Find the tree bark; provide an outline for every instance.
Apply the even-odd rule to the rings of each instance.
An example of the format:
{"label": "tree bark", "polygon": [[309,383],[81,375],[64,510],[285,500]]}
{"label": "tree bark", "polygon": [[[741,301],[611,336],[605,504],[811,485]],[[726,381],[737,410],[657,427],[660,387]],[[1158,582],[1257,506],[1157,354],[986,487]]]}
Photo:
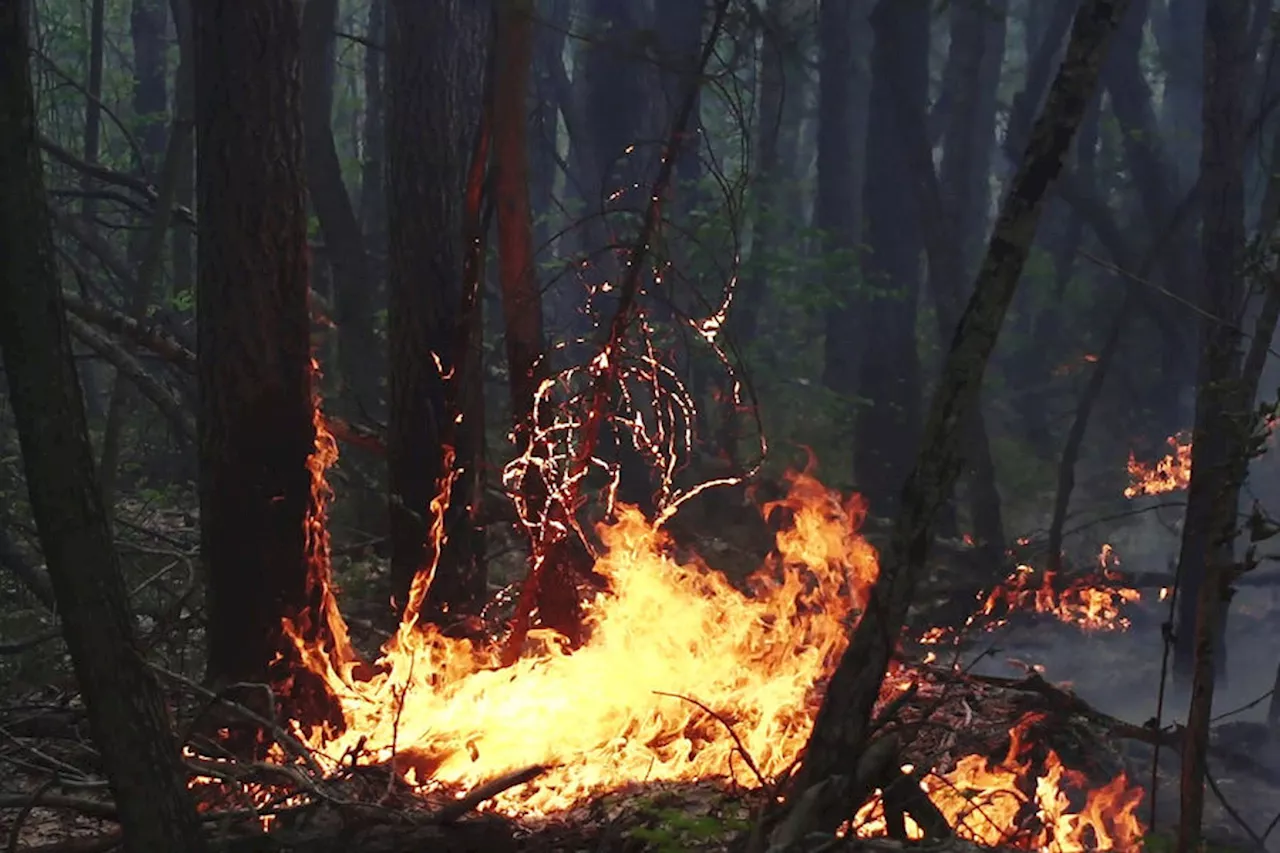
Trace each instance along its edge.
{"label": "tree bark", "polygon": [[[1200,303],[1205,316],[1200,320],[1201,360],[1192,451],[1192,476],[1189,484],[1178,575],[1184,582],[1198,574],[1202,583],[1180,591],[1195,603],[1194,623],[1182,618],[1178,631],[1191,633],[1193,659],[1182,659],[1187,642],[1175,646],[1175,673],[1191,677],[1187,735],[1183,742],[1178,853],[1186,853],[1199,848],[1203,813],[1205,768],[1215,682],[1223,667],[1226,606],[1233,577],[1239,494],[1251,455],[1248,444],[1254,425],[1250,412],[1256,393],[1256,384],[1275,325],[1275,314],[1270,315],[1271,328],[1256,330],[1253,346],[1263,354],[1242,365],[1240,326],[1248,294],[1243,284],[1245,243],[1243,161],[1246,148],[1245,97],[1252,59],[1246,51],[1250,5],[1248,0],[1214,0],[1205,11],[1203,125],[1205,131],[1200,153],[1200,182],[1204,212],[1201,245],[1204,280]],[[1248,375],[1256,360],[1258,375]]]}
{"label": "tree bark", "polygon": [[494,186],[499,242],[499,262],[512,420],[518,426],[531,415],[535,395],[548,370],[544,355],[541,296],[536,275],[529,190],[527,130],[529,71],[532,59],[534,3],[530,0],[500,0],[497,28],[497,64],[492,115],[494,146]]}
{"label": "tree bark", "polygon": [[855,483],[876,514],[889,516],[895,512],[921,429],[921,377],[916,332],[923,241],[911,194],[901,192],[901,186],[911,180],[907,163],[893,129],[899,99],[905,99],[912,109],[921,108],[928,100],[930,3],[926,0],[882,0],[871,15],[874,37],[863,206],[867,251],[861,255],[861,297],[854,300],[854,308],[875,321],[862,323],[856,392],[861,400],[856,420],[853,453]]}
{"label": "tree bark", "polygon": [[933,400],[916,463],[903,490],[902,504],[872,597],[832,677],[787,802],[792,803],[802,793],[824,784],[812,824],[819,830],[832,832],[868,791],[855,791],[850,780],[857,755],[865,748],[871,715],[910,605],[918,575],[930,550],[933,519],[948,495],[958,473],[958,443],[978,401],[982,378],[1035,235],[1043,200],[1058,175],[1094,91],[1107,44],[1129,0],[1087,0],[1077,13],[1067,52],[994,227],[972,297],[962,315]]}
{"label": "tree bark", "polygon": [[193,4],[198,165],[198,342],[200,514],[202,557],[209,581],[208,678],[215,683],[268,680],[268,668],[281,648],[281,617],[299,617],[315,585],[307,555],[305,524],[312,492],[308,461],[314,450],[306,207],[301,99],[300,24],[297,4],[289,0],[212,0]]}
{"label": "tree bark", "polygon": [[[870,28],[866,19],[871,6],[867,0],[823,0],[819,7],[819,64],[817,150],[817,188],[814,206],[814,227],[820,232],[823,255],[843,254],[847,269],[862,240],[862,212],[866,135],[862,107],[869,91],[868,69],[860,64],[858,46],[865,47]],[[861,314],[854,299],[858,280],[832,265],[822,275],[822,286],[840,301],[827,314],[824,347],[823,384],[840,395],[854,394],[861,353],[858,344]]]}
{"label": "tree bark", "polygon": [[97,483],[82,393],[76,373],[61,295],[37,141],[25,20],[20,3],[0,3],[0,341],[21,448],[30,501],[76,675],[85,698],[95,742],[101,752],[118,809],[125,849],[131,853],[197,853],[205,847],[193,803],[186,796],[182,767],[159,687],[136,645],[127,594]]}
{"label": "tree bark", "polygon": [[[452,370],[461,311],[465,229],[464,184],[482,110],[486,45],[491,13],[490,4],[461,0],[426,4],[413,0],[392,0],[387,75],[390,407],[388,445],[392,599],[402,608],[418,572],[431,567],[427,547],[431,505],[444,472],[442,442],[452,434],[453,413],[443,377]],[[473,555],[459,554],[439,560],[427,603],[426,618],[475,606],[484,596],[483,576],[474,571]],[[451,536],[456,544],[470,540],[468,536]],[[460,447],[458,459],[470,461]]]}

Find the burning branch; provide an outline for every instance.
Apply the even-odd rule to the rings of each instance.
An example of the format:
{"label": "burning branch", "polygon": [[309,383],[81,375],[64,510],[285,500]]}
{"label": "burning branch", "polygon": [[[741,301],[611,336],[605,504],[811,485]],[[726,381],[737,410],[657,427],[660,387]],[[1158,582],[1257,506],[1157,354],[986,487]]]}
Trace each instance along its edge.
{"label": "burning branch", "polygon": [[[533,533],[532,563],[517,601],[510,634],[501,658],[504,665],[512,665],[522,652],[545,569],[554,546],[574,532],[581,536],[576,519],[581,483],[592,463],[610,398],[620,382],[621,353],[627,333],[636,316],[643,267],[658,233],[661,217],[661,200],[665,196],[674,173],[676,160],[695,107],[702,77],[715,49],[730,4],[728,0],[720,0],[716,6],[711,28],[683,102],[670,131],[639,233],[626,257],[625,271],[618,297],[618,303],[604,341],[587,367],[591,377],[585,422],[577,425],[581,430],[567,473],[559,484],[549,481],[546,469],[535,462],[533,457],[554,438],[539,426],[544,400],[554,381],[544,380],[535,400],[525,453],[508,467],[507,481],[515,494],[522,495],[524,478],[532,466],[546,490],[545,507],[532,507],[524,496],[517,497],[517,508],[526,527]],[[659,368],[650,352],[651,367]]]}

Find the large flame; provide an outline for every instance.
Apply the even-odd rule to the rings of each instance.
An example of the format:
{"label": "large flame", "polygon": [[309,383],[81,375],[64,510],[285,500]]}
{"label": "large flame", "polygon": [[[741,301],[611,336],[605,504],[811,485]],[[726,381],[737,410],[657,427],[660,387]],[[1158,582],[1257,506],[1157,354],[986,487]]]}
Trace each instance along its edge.
{"label": "large flame", "polygon": [[[843,498],[807,474],[791,474],[788,497],[763,509],[785,508],[788,522],[776,537],[776,552],[740,588],[695,558],[679,560],[669,536],[635,510],[620,506],[614,522],[597,529],[604,550],[595,567],[609,587],[586,606],[590,641],[570,654],[559,636],[546,630],[530,632],[530,647],[512,667],[498,667],[499,650],[419,625],[413,606],[373,667],[362,666],[349,642],[328,575],[324,469],[337,457],[334,442],[317,415],[317,449],[311,464],[316,498],[307,522],[319,590],[319,633],[287,621],[284,626],[305,667],[323,680],[341,708],[344,730],[296,726],[297,734],[329,764],[391,762],[394,771],[419,790],[459,790],[535,764],[550,768],[536,781],[504,793],[490,806],[510,815],[536,818],[569,808],[592,796],[640,782],[733,779],[747,788],[758,785],[757,773],[774,778],[793,765],[809,734],[820,697],[815,689],[831,672],[879,570],[875,551],[858,532],[865,510],[859,497]],[[1015,727],[1007,759],[993,766],[975,756],[962,757],[951,771],[922,785],[954,827],[985,844],[1001,840],[1029,850],[1076,851],[1088,840],[1094,849],[1137,850],[1142,836],[1134,814],[1141,793],[1120,776],[1073,808],[1067,794],[1086,792],[1085,779],[1062,766],[1054,753],[1034,767]],[[1016,806],[974,808],[974,802],[1005,797]],[[873,803],[863,810],[861,832],[874,832]],[[903,667],[886,690],[894,693],[912,673]],[[439,555],[442,531],[433,527],[430,552]],[[1026,808],[1032,808],[1039,831],[1027,831]],[[420,576],[419,601],[432,574],[429,565]],[[440,484],[443,502],[452,482],[447,476]]]}
{"label": "large flame", "polygon": [[509,811],[538,815],[566,808],[591,795],[633,782],[737,776],[743,784],[752,784],[732,737],[696,703],[705,704],[734,726],[761,773],[777,774],[792,762],[807,737],[814,708],[813,687],[830,669],[845,647],[849,618],[863,601],[877,573],[876,553],[855,531],[862,514],[859,500],[842,501],[808,475],[796,475],[786,504],[794,513],[794,525],[778,536],[778,555],[749,580],[749,595],[697,561],[682,563],[672,557],[669,539],[634,510],[622,508],[615,523],[599,529],[605,552],[595,569],[609,581],[609,590],[587,605],[591,642],[570,655],[551,632],[534,633],[541,647],[511,667],[498,670],[495,652],[438,633],[432,626],[400,631],[385,648],[372,679],[357,680],[351,666],[334,666],[324,650],[295,639],[307,665],[322,675],[343,706],[347,731],[331,739],[313,732],[312,745],[334,759],[362,750],[375,760],[389,760],[395,746],[411,783],[468,786],[532,764],[554,765],[538,782],[506,797],[500,804]]}

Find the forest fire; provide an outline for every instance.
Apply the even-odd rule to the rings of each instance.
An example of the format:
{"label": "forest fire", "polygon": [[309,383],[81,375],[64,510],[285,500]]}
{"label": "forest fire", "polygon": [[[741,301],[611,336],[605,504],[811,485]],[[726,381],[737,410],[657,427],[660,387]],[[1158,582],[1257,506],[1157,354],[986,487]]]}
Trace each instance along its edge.
{"label": "forest fire", "polygon": [[1125,496],[1130,499],[1144,495],[1156,495],[1184,489],[1189,485],[1191,475],[1192,443],[1186,435],[1175,435],[1165,439],[1171,452],[1152,463],[1139,462],[1131,451],[1127,465],[1131,483],[1124,491]]}
{"label": "forest fire", "polygon": [[1056,573],[1050,571],[1040,572],[1028,565],[1019,565],[1003,584],[999,585],[987,595],[979,611],[988,630],[1004,624],[1011,613],[1019,611],[1051,615],[1060,621],[1088,631],[1104,631],[1123,630],[1129,627],[1129,621],[1122,613],[1123,606],[1141,600],[1139,590],[1117,584],[1118,577],[1110,567],[1114,558],[1109,545],[1104,545],[1099,558],[1100,570],[1072,580],[1065,586],[1059,585]]}
{"label": "forest fire", "polygon": [[[960,836],[981,844],[1012,846],[1025,850],[1064,852],[1136,849],[1144,832],[1136,814],[1143,794],[1121,773],[1108,784],[1090,791],[1076,810],[1067,792],[1079,793],[1089,788],[1083,775],[1066,767],[1052,748],[1047,750],[1038,770],[1032,760],[1028,732],[1039,717],[1028,713],[1009,731],[1010,743],[1005,757],[990,762],[975,754],[962,757],[949,772],[927,777],[919,784]],[[857,834],[871,838],[885,831],[883,800],[878,796],[861,808],[853,824]],[[923,838],[920,828],[908,816],[907,831],[910,838]]]}
{"label": "forest fire", "polygon": [[[776,535],[776,552],[741,590],[698,560],[678,562],[666,533],[626,506],[597,531],[605,549],[595,567],[609,587],[586,606],[590,640],[572,653],[554,632],[533,629],[524,655],[513,666],[501,667],[499,646],[449,637],[408,617],[372,668],[360,664],[347,642],[335,604],[326,596],[337,645],[311,640],[294,624],[285,625],[305,666],[323,679],[340,704],[346,725],[341,732],[297,726],[297,733],[327,765],[385,764],[421,793],[458,791],[537,764],[548,769],[536,780],[499,795],[489,807],[511,816],[537,819],[572,807],[593,796],[643,782],[731,779],[744,788],[759,787],[759,777],[775,778],[792,766],[808,735],[820,697],[817,691],[846,646],[848,631],[878,573],[877,553],[857,532],[865,510],[859,497],[843,498],[807,474],[792,474],[788,496],[763,508],[786,507],[791,522]],[[965,757],[939,779],[927,778],[922,786],[957,830],[987,844],[999,840],[1030,850],[1078,850],[1088,835],[1095,849],[1136,850],[1140,833],[1133,813],[1141,793],[1122,778],[1091,792],[1082,776],[1066,769],[1052,752],[1038,764],[1027,758],[1017,729],[1006,759],[990,766],[978,756]],[[1110,611],[1073,588],[1055,601],[1082,624],[1102,623]],[[902,667],[885,682],[885,699],[899,694],[914,674]],[[861,832],[875,832],[875,820],[864,810]],[[1027,599],[1013,595],[1008,603],[1020,607]],[[1028,600],[1040,603],[1043,586]]]}

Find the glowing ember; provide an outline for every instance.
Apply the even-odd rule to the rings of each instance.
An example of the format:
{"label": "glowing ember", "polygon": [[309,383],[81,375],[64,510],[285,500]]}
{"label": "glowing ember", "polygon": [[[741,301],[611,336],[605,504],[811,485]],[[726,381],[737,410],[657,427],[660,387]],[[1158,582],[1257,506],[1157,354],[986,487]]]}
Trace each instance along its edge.
{"label": "glowing ember", "polygon": [[1123,492],[1128,499],[1143,495],[1156,495],[1187,488],[1190,481],[1192,443],[1186,436],[1171,436],[1166,440],[1171,452],[1153,464],[1140,463],[1130,452],[1128,467],[1131,483]]}

